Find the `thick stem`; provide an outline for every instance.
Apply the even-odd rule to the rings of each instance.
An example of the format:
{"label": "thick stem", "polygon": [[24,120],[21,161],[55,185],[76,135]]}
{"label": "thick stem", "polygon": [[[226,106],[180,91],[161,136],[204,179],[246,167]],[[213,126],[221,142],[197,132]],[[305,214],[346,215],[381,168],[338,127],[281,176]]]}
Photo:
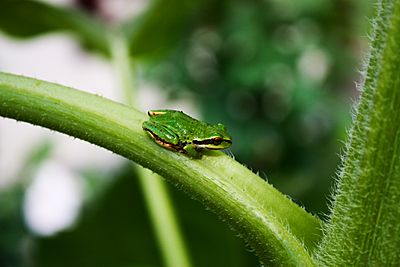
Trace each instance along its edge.
{"label": "thick stem", "polygon": [[134,161],[156,172],[169,181],[204,203],[230,224],[250,244],[262,261],[270,266],[314,266],[307,251],[312,251],[320,238],[320,221],[306,212],[266,182],[246,168],[221,152],[212,151],[207,153],[200,159],[192,159],[182,154],[162,148],[149,138],[142,129],[142,122],[147,119],[145,115],[128,107],[100,97],[55,84],[9,74],[0,73],[0,116],[21,120],[62,132],[98,145]]}
{"label": "thick stem", "polygon": [[400,216],[400,89],[400,58],[397,53],[400,49],[400,0],[384,0],[378,2],[378,14],[374,22],[374,31],[372,38],[371,54],[368,64],[362,94],[347,146],[347,151],[344,162],[339,175],[339,181],[330,219],[323,241],[316,255],[322,266],[397,266],[400,261],[400,226],[399,222]]}

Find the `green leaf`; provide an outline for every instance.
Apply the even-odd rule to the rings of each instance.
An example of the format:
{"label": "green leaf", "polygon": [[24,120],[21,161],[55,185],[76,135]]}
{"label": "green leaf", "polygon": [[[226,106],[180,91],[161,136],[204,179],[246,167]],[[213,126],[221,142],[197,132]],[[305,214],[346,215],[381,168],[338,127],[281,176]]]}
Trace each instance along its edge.
{"label": "green leaf", "polygon": [[67,31],[73,33],[85,45],[92,49],[95,49],[104,53],[108,53],[108,44],[106,32],[103,25],[88,15],[74,9],[57,7],[40,2],[25,0],[6,0],[0,2],[0,30],[17,37],[33,37],[38,35],[55,31]]}
{"label": "green leaf", "polygon": [[28,241],[30,237],[22,216],[23,213],[22,206],[24,195],[24,188],[20,183],[7,189],[3,188],[0,192],[0,228],[2,232],[0,242],[0,266],[5,266],[7,267],[12,266],[19,267],[26,266],[25,258],[21,257],[23,250],[23,243]]}
{"label": "green leaf", "polygon": [[158,57],[163,55],[178,44],[185,35],[186,31],[190,29],[190,25],[199,19],[199,14],[203,13],[207,14],[206,10],[208,6],[213,5],[215,10],[215,5],[222,5],[218,2],[207,0],[194,0],[184,1],[174,0],[170,1],[154,0],[151,6],[143,15],[128,22],[122,27],[127,36],[130,47],[131,54],[135,57]]}
{"label": "green leaf", "polygon": [[8,74],[0,73],[0,115],[47,127],[96,144],[134,161],[156,172],[185,191],[191,196],[201,201],[225,220],[238,232],[255,251],[263,263],[275,266],[314,266],[313,261],[308,252],[313,250],[320,237],[321,222],[309,214],[248,169],[221,152],[211,151],[203,155],[202,159],[194,160],[182,154],[167,150],[156,144],[142,129],[142,123],[146,118],[145,114],[104,98],[55,84],[29,78]]}
{"label": "green leaf", "polygon": [[398,266],[400,259],[399,249],[400,245],[400,135],[400,58],[398,54],[400,47],[400,0],[384,0],[378,2],[377,16],[373,21],[374,31],[371,37],[371,52],[365,74],[362,95],[356,113],[353,126],[349,134],[345,159],[339,175],[339,179],[329,224],[326,230],[326,234],[316,256],[322,266]]}

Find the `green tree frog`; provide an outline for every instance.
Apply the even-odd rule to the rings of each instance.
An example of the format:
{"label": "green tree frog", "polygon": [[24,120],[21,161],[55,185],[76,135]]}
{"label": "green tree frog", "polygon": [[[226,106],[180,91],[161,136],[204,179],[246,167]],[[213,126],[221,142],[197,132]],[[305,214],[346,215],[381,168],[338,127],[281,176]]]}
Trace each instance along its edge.
{"label": "green tree frog", "polygon": [[168,149],[180,152],[188,155],[194,158],[200,158],[202,149],[218,150],[228,148],[232,143],[232,137],[228,134],[225,126],[219,123],[214,125],[199,121],[187,115],[181,111],[173,110],[148,110],[149,120],[145,121],[142,126],[145,131],[147,131],[156,143]]}

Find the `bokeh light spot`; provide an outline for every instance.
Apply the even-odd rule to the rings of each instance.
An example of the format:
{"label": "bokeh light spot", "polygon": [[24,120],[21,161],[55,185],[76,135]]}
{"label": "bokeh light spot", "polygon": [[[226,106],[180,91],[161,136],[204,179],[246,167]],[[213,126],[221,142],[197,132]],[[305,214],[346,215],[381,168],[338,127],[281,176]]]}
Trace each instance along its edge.
{"label": "bokeh light spot", "polygon": [[45,236],[52,235],[72,225],[77,217],[82,200],[82,185],[78,177],[68,169],[61,165],[55,162],[47,162],[39,169],[32,183],[27,190],[24,201],[24,208],[23,206],[25,220],[29,228],[36,234]]}

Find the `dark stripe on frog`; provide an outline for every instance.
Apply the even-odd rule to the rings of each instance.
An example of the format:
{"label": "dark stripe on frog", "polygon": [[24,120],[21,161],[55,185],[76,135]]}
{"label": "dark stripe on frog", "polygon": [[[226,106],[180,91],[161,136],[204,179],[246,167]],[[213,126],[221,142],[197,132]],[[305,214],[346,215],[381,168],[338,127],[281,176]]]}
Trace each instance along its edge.
{"label": "dark stripe on frog", "polygon": [[215,138],[213,139],[203,140],[201,141],[197,140],[193,140],[192,144],[203,145],[209,144],[218,145],[222,143],[222,142],[226,142],[231,144],[232,142],[230,140],[226,140],[219,138]]}

